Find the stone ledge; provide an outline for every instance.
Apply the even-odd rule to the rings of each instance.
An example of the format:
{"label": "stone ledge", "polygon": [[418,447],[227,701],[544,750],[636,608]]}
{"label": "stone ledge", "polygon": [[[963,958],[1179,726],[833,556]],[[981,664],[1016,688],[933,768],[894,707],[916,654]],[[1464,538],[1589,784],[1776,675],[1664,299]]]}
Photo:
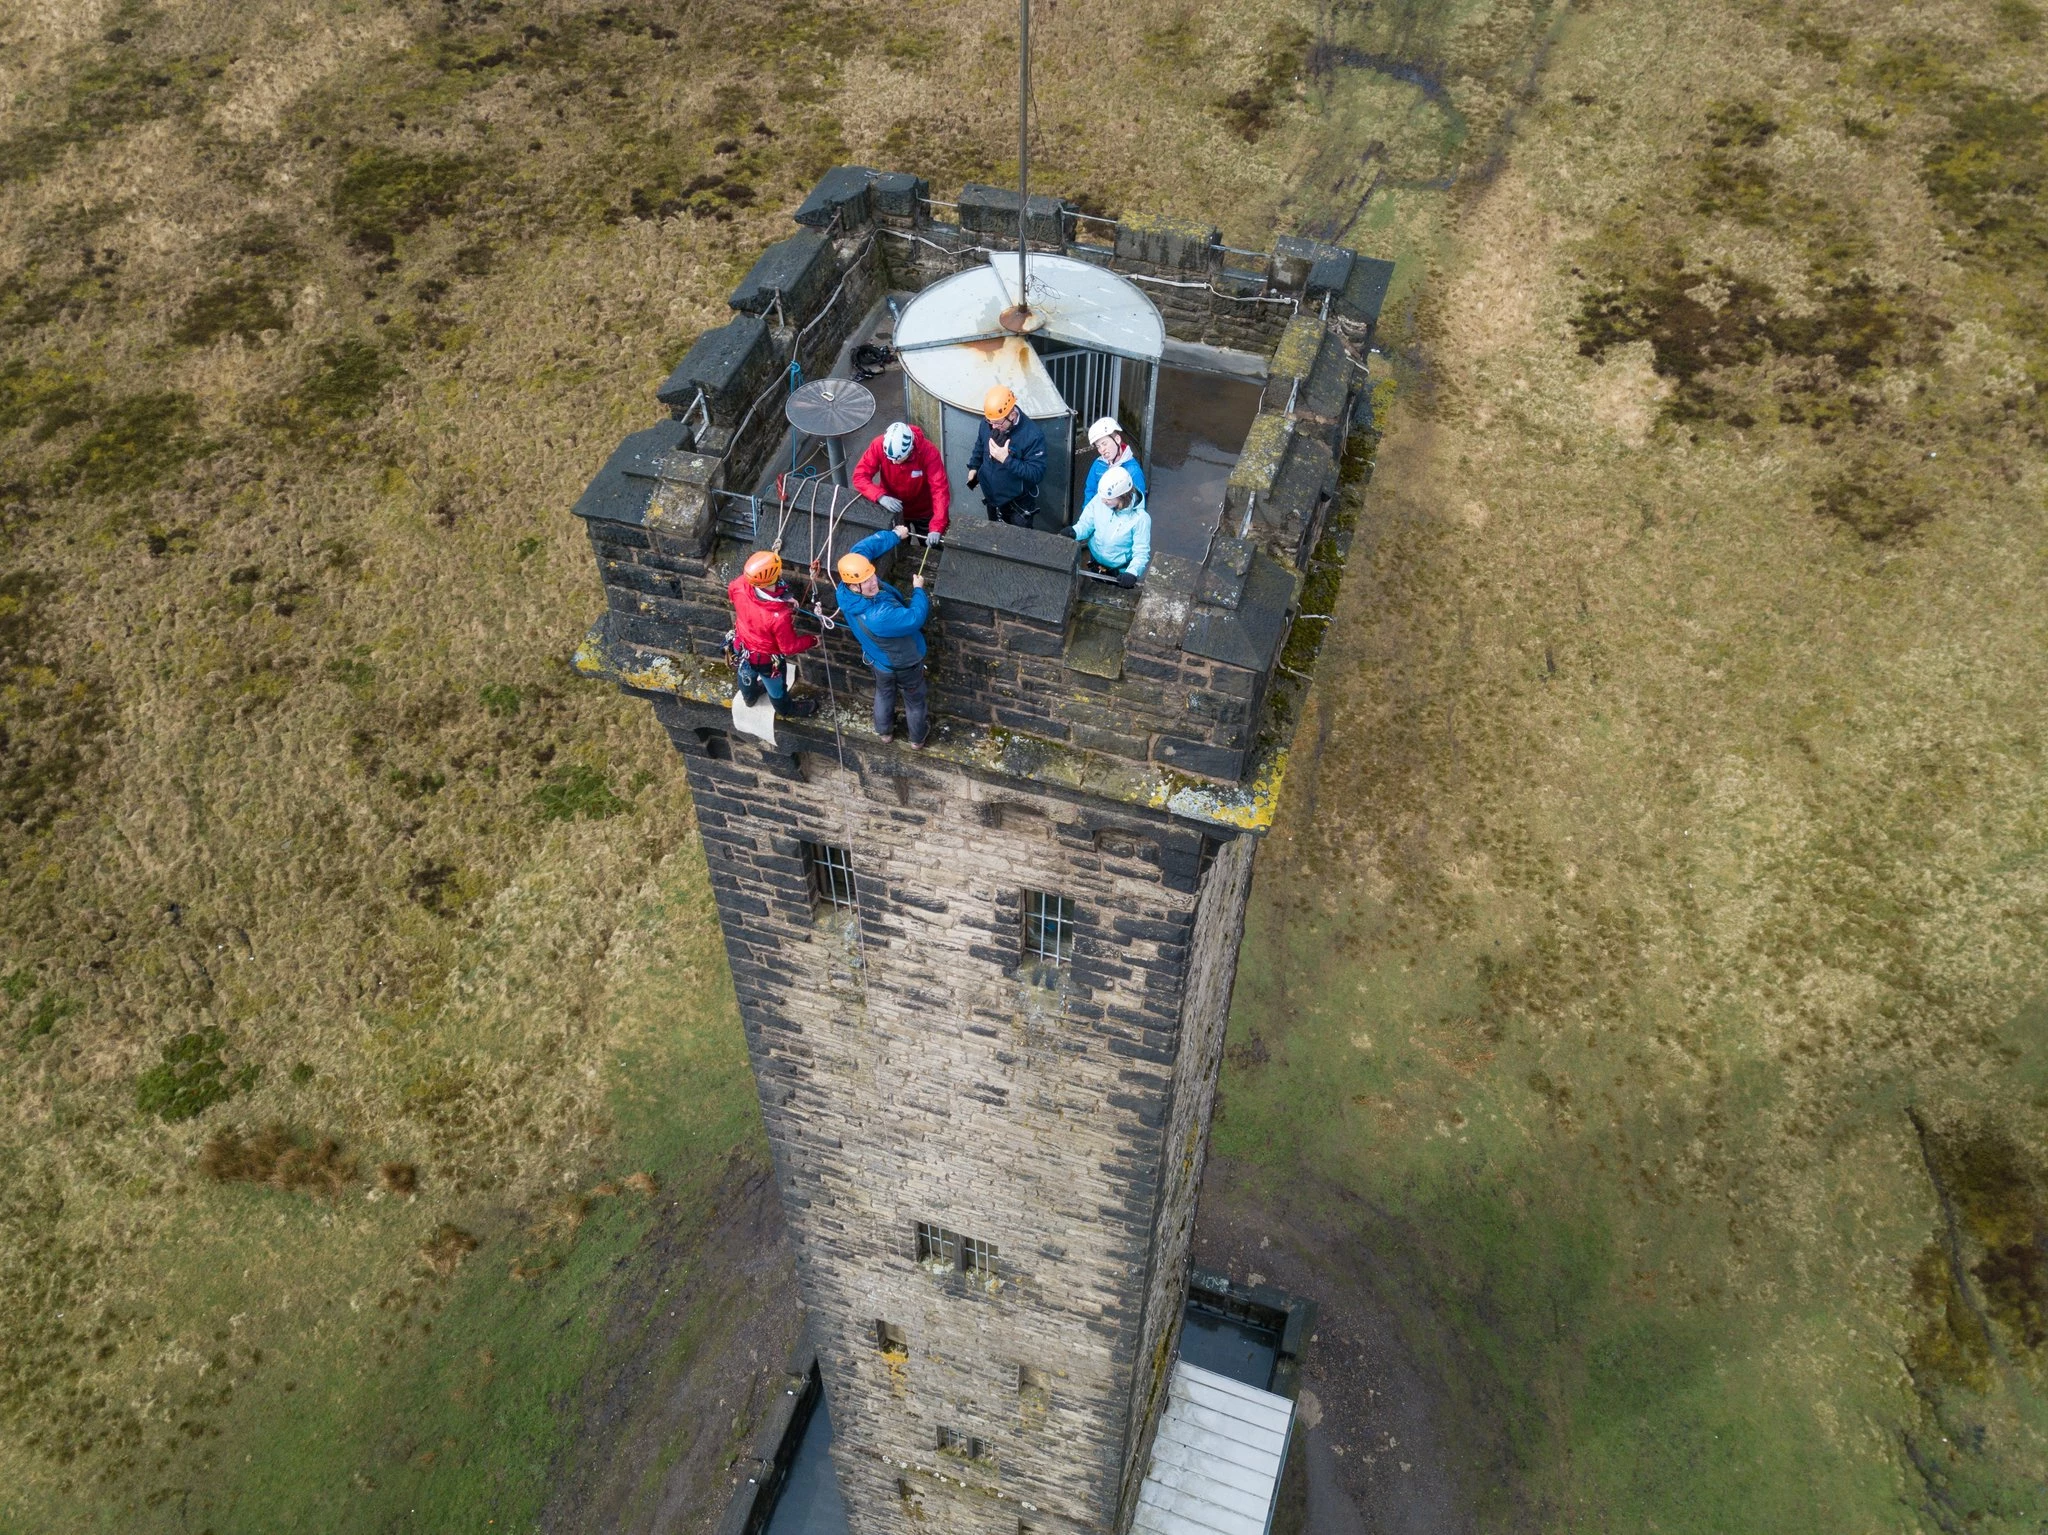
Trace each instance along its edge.
{"label": "stone ledge", "polygon": [[756,315],[743,315],[701,335],[657,391],[656,399],[679,417],[687,411],[701,387],[715,416],[737,416],[767,382],[777,363],[773,341],[767,323]]}
{"label": "stone ledge", "polygon": [[[1015,242],[1018,232],[1018,196],[1014,190],[970,182],[961,188],[958,203],[961,230],[989,239]],[[1035,194],[1029,199],[1028,234],[1031,243],[1063,247],[1073,233],[1073,209],[1063,199]]]}
{"label": "stone ledge", "polygon": [[[865,692],[805,721],[778,721],[776,753],[834,752],[839,742],[864,756],[889,755],[902,762],[946,762],[990,781],[1012,780],[1158,812],[1217,829],[1262,835],[1271,828],[1283,785],[1294,720],[1279,720],[1251,755],[1238,782],[1211,782],[1168,768],[1071,746],[1001,727],[971,725],[951,715],[935,714],[929,745],[913,757],[902,743],[883,744],[873,733]],[[649,698],[704,706],[711,714],[697,722],[704,727],[730,730],[729,704],[735,685],[733,669],[722,661],[658,651],[612,640],[602,617],[589,629],[571,659],[579,674]]]}
{"label": "stone ledge", "polygon": [[933,588],[935,597],[1014,614],[1063,628],[1075,602],[1081,547],[1072,537],[963,518],[945,537],[943,558]]}
{"label": "stone ledge", "polygon": [[1235,611],[1198,610],[1189,625],[1184,647],[1186,652],[1262,674],[1269,670],[1278,655],[1296,585],[1294,576],[1277,561],[1262,553],[1254,555],[1242,594]]}
{"label": "stone ledge", "polygon": [[870,219],[870,194],[878,175],[873,169],[860,166],[837,166],[826,172],[793,215],[794,221],[809,228],[824,229],[831,227],[836,219],[842,231],[863,227]]}
{"label": "stone ledge", "polygon": [[712,521],[709,491],[719,483],[723,465],[719,459],[681,449],[682,429],[672,421],[630,435],[621,442],[575,504],[573,514],[590,522],[662,529],[686,549],[700,555]]}
{"label": "stone ledge", "polygon": [[807,319],[816,301],[823,296],[836,266],[832,243],[822,232],[808,229],[768,246],[727,300],[730,307],[745,314],[764,314],[780,302],[784,323],[795,324]]}
{"label": "stone ledge", "polygon": [[1356,257],[1335,308],[1337,313],[1345,319],[1375,327],[1396,270],[1393,262],[1361,255]]}

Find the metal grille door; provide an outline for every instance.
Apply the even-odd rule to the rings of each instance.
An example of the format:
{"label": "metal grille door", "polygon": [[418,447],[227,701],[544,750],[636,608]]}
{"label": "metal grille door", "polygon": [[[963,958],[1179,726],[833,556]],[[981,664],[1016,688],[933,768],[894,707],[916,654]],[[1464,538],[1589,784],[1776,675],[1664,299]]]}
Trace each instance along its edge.
{"label": "metal grille door", "polygon": [[1052,381],[1084,430],[1089,423],[1104,416],[1116,417],[1120,403],[1121,359],[1112,354],[1082,349],[1042,352],[1041,358]]}

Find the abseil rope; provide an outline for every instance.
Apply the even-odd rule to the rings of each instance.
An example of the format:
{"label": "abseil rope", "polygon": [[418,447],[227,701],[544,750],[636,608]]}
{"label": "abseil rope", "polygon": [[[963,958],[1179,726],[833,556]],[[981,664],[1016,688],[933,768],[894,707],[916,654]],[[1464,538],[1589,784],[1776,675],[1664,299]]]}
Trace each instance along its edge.
{"label": "abseil rope", "polygon": [[[849,856],[849,877],[853,887],[853,919],[855,924],[857,959],[860,976],[863,1023],[869,1022],[868,964],[865,953],[864,914],[862,910],[859,879],[852,871],[850,854],[855,843],[850,804],[852,799],[841,782],[841,818]],[[841,716],[837,700],[831,660],[827,655],[821,663],[825,672],[838,762],[843,780],[848,771]],[[832,626],[819,609],[813,609],[828,628]]]}

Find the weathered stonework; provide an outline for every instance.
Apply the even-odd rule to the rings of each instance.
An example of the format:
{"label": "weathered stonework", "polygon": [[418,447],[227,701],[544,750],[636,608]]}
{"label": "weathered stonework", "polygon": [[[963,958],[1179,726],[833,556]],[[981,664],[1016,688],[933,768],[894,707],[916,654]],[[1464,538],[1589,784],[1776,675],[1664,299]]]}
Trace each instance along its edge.
{"label": "weathered stonework", "polygon": [[[962,519],[930,564],[932,745],[922,753],[876,739],[863,715],[871,682],[848,633],[830,632],[803,665],[827,706],[815,719],[779,721],[773,748],[732,732],[725,585],[752,548],[778,544],[789,568],[830,560],[882,521],[869,503],[735,526],[717,511],[723,488],[750,484],[781,430],[772,394],[792,356],[814,377],[880,295],[943,277],[1019,218],[1015,195],[984,187],[962,193],[961,225],[941,225],[919,179],[842,166],[798,210],[801,233],[766,253],[732,301],[744,313],[699,341],[660,394],[673,419],[622,442],[580,500],[608,602],[576,664],[652,701],[687,769],[830,1412],[840,1484],[855,1532],[1112,1535],[1126,1528],[1144,1475],[1186,1297],[1187,1255],[1254,852],[1272,812],[1323,618],[1299,612],[1308,586],[1325,612],[1348,545],[1328,521],[1385,265],[1315,241],[1283,242],[1256,274],[1229,268],[1212,229],[1131,218],[1102,246],[1058,199],[1031,200],[1028,235],[1052,249],[1087,249],[1144,278],[1175,336],[1272,353],[1266,400],[1202,560],[1161,556],[1137,592],[1085,582],[1071,540]],[[1026,955],[1024,904],[1034,891],[1071,900],[1075,938],[1065,963],[1045,966]],[[995,1249],[983,1266],[921,1254],[919,1223]],[[820,849],[845,850],[855,893],[845,906],[821,895]]]}
{"label": "weathered stonework", "polygon": [[[1116,1490],[1142,1475],[1144,1447],[1184,1299],[1186,1240],[1235,960],[1254,839],[1206,842],[1168,817],[1123,812],[870,749],[847,755],[822,740],[790,755],[724,737],[701,708],[661,707],[689,773],[806,1298],[830,1396],[841,1480],[858,1532],[903,1528],[902,1480],[939,1529],[1013,1535],[1022,1516],[1049,1530],[1105,1530]],[[1023,955],[1020,897],[1028,889],[1064,893],[1077,904],[1074,960],[1039,977]],[[990,1279],[918,1262],[917,1221],[996,1244]],[[850,848],[858,890],[858,916],[815,901],[803,843]],[[941,1427],[991,1446],[989,1463],[938,1453]],[[903,1329],[907,1357],[881,1350],[877,1322]]]}

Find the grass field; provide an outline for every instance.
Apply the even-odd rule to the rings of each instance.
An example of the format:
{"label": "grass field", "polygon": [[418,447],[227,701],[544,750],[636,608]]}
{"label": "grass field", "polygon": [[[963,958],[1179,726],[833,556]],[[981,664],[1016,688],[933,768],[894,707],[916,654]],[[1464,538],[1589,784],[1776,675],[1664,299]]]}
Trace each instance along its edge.
{"label": "grass field", "polygon": [[[1216,1146],[1239,1177],[1318,1202],[1328,1229],[1390,1253],[1409,1280],[1401,1326],[1504,1445],[1458,1514],[1483,1528],[2036,1530],[2043,1516],[2048,1220],[2042,753],[2048,50],[2027,4],[1456,4],[1047,7],[1036,22],[1042,181],[1099,209],[1216,215],[1234,245],[1304,226],[1402,259],[1385,333],[1400,385],[1281,820],[1260,867]],[[106,3],[0,7],[0,518],[0,1007],[0,1529],[530,1529],[635,1253],[707,1219],[732,1171],[764,1156],[681,776],[646,710],[574,681],[562,662],[600,598],[568,504],[816,173],[846,158],[959,181],[1008,174],[1009,5]],[[730,1318],[681,1331],[715,1352]]]}

